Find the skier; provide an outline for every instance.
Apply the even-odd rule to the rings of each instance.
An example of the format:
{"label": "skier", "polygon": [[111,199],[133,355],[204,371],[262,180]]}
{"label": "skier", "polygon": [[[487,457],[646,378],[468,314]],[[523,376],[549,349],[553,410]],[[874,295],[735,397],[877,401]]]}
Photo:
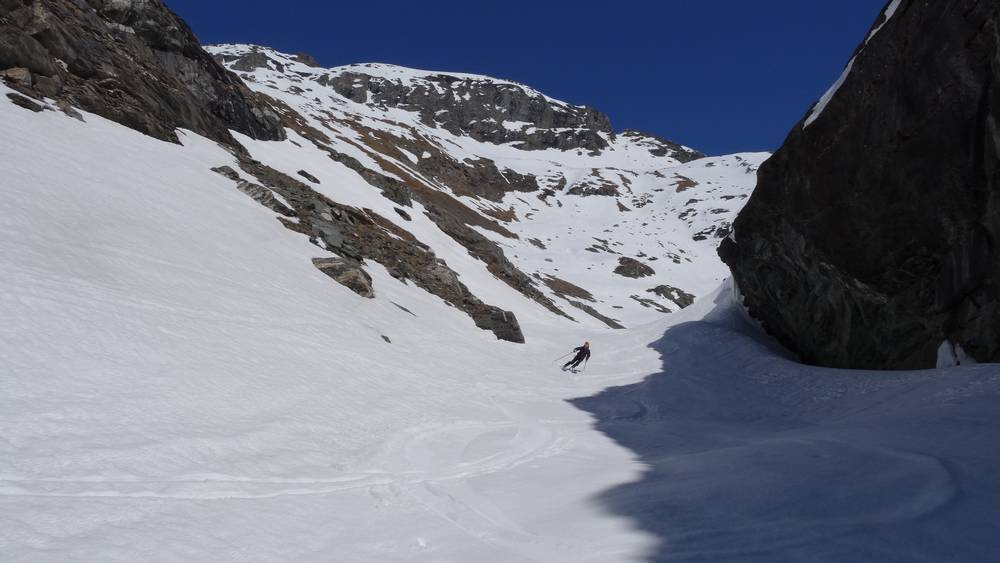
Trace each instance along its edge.
{"label": "skier", "polygon": [[578,365],[586,360],[589,360],[590,354],[589,340],[583,346],[575,348],[573,351],[577,353],[572,359],[563,366],[562,370],[571,369],[575,369]]}

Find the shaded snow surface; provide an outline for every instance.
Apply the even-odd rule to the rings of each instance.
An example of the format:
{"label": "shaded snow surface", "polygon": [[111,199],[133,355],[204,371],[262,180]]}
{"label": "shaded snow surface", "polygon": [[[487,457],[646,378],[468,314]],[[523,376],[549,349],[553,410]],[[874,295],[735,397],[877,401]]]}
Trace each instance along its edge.
{"label": "shaded snow surface", "polygon": [[[816,369],[795,364],[738,320],[726,287],[684,310],[623,331],[602,331],[550,315],[503,284],[417,212],[408,227],[444,257],[476,294],[516,312],[529,339],[525,346],[498,341],[455,309],[370,264],[377,299],[365,300],[327,279],[309,260],[324,253],[276,222],[273,215],[208,168],[235,162],[216,144],[186,133],[183,147],[157,141],[88,114],[85,124],[50,110],[35,115],[0,98],[4,196],[0,201],[0,552],[6,561],[690,561],[889,561],[996,560],[1000,535],[997,430],[1000,369],[986,365],[913,373],[873,373]],[[370,197],[343,169],[316,170],[333,196],[393,216],[391,205]],[[560,373],[553,359],[585,339],[593,340],[594,357],[584,372]],[[280,150],[249,144],[257,157],[280,160]]]}

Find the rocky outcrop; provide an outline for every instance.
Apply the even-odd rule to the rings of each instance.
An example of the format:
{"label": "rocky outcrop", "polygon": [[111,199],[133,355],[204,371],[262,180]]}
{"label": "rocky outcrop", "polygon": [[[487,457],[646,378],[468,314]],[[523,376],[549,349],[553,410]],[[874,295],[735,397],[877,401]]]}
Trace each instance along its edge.
{"label": "rocky outcrop", "polygon": [[[359,133],[359,141],[369,149],[376,149],[380,155],[391,157],[412,167],[424,177],[448,186],[455,194],[499,202],[510,192],[532,192],[540,189],[536,177],[529,174],[522,174],[509,169],[500,170],[492,159],[467,157],[460,160],[449,154],[436,144],[427,140],[415,130],[411,129],[408,135],[398,135],[370,128],[356,122],[341,123]],[[383,166],[391,169],[402,178],[408,175],[407,171],[384,160]],[[361,173],[362,165],[350,162],[351,158],[338,155],[337,159]],[[387,190],[385,178],[372,177],[373,171],[368,171],[370,183],[378,182],[383,190]]]}
{"label": "rocky outcrop", "polygon": [[633,144],[641,146],[654,156],[674,158],[680,162],[684,163],[706,157],[704,153],[684,146],[675,142],[659,136],[634,130],[628,129],[620,133],[620,136],[632,141]]}
{"label": "rocky outcrop", "polygon": [[614,273],[625,277],[634,278],[640,278],[654,275],[655,271],[651,267],[636,259],[628,257],[621,257],[619,260],[619,265],[614,269]]}
{"label": "rocky outcrop", "polygon": [[45,107],[24,96],[16,93],[8,93],[7,98],[16,105],[23,108],[37,113],[44,110]]}
{"label": "rocky outcrop", "polygon": [[639,295],[631,295],[630,298],[636,301],[644,307],[653,309],[665,314],[668,314],[672,312],[670,309],[660,304],[654,300],[649,298],[643,297]]}
{"label": "rocky outcrop", "polygon": [[550,275],[546,275],[543,281],[556,295],[564,298],[571,297],[588,301],[594,302],[595,298],[589,291],[563,279]]}
{"label": "rocky outcrop", "polygon": [[687,307],[694,303],[695,296],[680,289],[666,284],[662,284],[647,290],[648,293],[652,293],[661,297],[669,300],[682,309]]}
{"label": "rocky outcrop", "polygon": [[279,201],[270,190],[260,185],[245,181],[239,181],[236,188],[262,205],[286,217],[295,217],[295,212]]}
{"label": "rocky outcrop", "polygon": [[[353,101],[398,108],[419,113],[423,122],[440,127],[458,135],[467,135],[477,140],[499,144],[515,142],[524,150],[536,150],[549,148],[598,150],[606,148],[608,144],[602,133],[609,137],[614,135],[608,116],[592,108],[562,104],[528,88],[514,83],[440,74],[429,75],[413,82],[396,80],[365,73],[365,65],[355,65],[356,71],[327,75],[320,80],[322,84],[331,86],[337,93]],[[504,126],[505,122],[516,123],[513,127]]]}
{"label": "rocky outcrop", "polygon": [[353,291],[362,297],[371,299],[375,297],[371,276],[364,271],[360,262],[348,259],[333,257],[335,258],[313,258],[313,263],[318,269],[342,285]]}
{"label": "rocky outcrop", "polygon": [[336,258],[314,260],[314,264],[333,279],[366,298],[374,295],[370,276],[362,269],[367,259],[382,265],[393,278],[413,283],[469,315],[478,327],[492,332],[500,339],[521,343],[525,341],[515,314],[483,302],[469,291],[455,272],[428,247],[407,231],[369,209],[360,209],[336,203],[295,178],[243,156],[240,165],[243,171],[280,196],[294,211],[294,220],[282,218],[281,223],[289,229],[304,234],[316,245],[336,254]]}
{"label": "rocky outcrop", "polygon": [[313,175],[308,172],[304,170],[300,170],[296,173],[302,177],[314,184],[321,184],[320,180]]}
{"label": "rocky outcrop", "polygon": [[537,288],[530,278],[519,269],[508,259],[499,245],[455,218],[445,210],[431,204],[427,208],[428,217],[445,233],[468,250],[469,254],[485,263],[488,271],[502,281],[528,298],[556,314],[565,317],[569,317]]}
{"label": "rocky outcrop", "polygon": [[[569,317],[536,287],[530,278],[510,262],[500,246],[471,227],[486,228],[510,239],[517,236],[494,221],[473,210],[445,192],[431,188],[416,179],[407,171],[373,154],[379,164],[405,180],[393,178],[364,166],[355,158],[330,148],[329,139],[324,133],[294,118],[299,115],[289,108],[281,111],[282,122],[311,141],[332,159],[343,164],[356,172],[368,183],[381,191],[386,198],[402,206],[411,207],[414,199],[420,202],[427,210],[427,215],[442,231],[467,249],[471,255],[484,262],[491,273],[508,285],[557,315]],[[441,165],[451,159],[437,147],[428,143],[421,145],[410,139],[390,135],[354,124],[353,128],[369,142],[392,154],[399,155],[399,150],[412,149],[413,153],[428,154],[417,166],[421,172],[448,184],[458,194],[500,199],[505,191],[530,191],[538,188],[534,177],[510,172],[500,173],[493,161],[485,159],[467,162],[464,168],[456,164]],[[396,213],[409,222],[412,218],[406,211],[395,207]]]}
{"label": "rocky outcrop", "polygon": [[760,168],[757,188],[735,223],[734,237],[724,241],[719,253],[731,268],[750,312],[768,331],[809,363],[848,368],[934,368],[938,348],[946,339],[980,361],[1000,361],[1000,136],[997,132],[1000,111],[1000,10],[996,2],[961,0],[946,2],[904,0],[890,4],[848,66],[842,79],[792,131],[781,149]]}
{"label": "rocky outcrop", "polygon": [[293,59],[297,62],[301,63],[307,66],[317,68],[321,67],[320,63],[312,55],[302,52],[300,52],[293,55]]}
{"label": "rocky outcrop", "polygon": [[491,306],[480,304],[469,311],[477,327],[493,332],[501,340],[523,343],[524,338],[518,322],[513,313]]}
{"label": "rocky outcrop", "polygon": [[176,128],[185,128],[230,145],[237,145],[230,132],[230,128],[257,139],[277,140],[285,137],[277,115],[238,79],[201,48],[191,30],[159,0],[0,0],[0,70],[19,69],[28,76],[6,82],[26,95],[60,100],[163,140],[177,142]]}

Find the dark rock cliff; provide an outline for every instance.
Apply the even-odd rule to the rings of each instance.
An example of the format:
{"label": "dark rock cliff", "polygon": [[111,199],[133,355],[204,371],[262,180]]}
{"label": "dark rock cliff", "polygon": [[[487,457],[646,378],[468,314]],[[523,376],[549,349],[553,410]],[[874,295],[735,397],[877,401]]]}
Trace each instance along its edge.
{"label": "dark rock cliff", "polygon": [[225,69],[203,50],[189,27],[159,0],[0,0],[0,72],[11,86],[28,95],[53,98],[94,113],[163,140],[176,141],[175,128],[186,128],[226,144],[236,144],[229,132],[231,128],[254,138],[272,140],[284,139],[284,132],[277,114],[233,74]]}
{"label": "dark rock cliff", "polygon": [[837,367],[898,369],[934,367],[937,347],[946,339],[980,361],[1000,361],[1000,130],[1000,52],[1000,3],[971,0],[904,0],[889,4],[854,57],[840,87],[793,129],[782,148],[760,168],[758,187],[735,223],[734,239],[725,240],[719,252],[731,269],[752,315],[806,362]]}

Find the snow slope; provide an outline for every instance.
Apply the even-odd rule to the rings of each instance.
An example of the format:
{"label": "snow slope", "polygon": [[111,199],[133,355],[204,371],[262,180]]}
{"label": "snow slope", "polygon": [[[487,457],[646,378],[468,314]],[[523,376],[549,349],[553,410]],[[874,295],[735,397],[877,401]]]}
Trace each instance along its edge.
{"label": "snow slope", "polygon": [[[88,114],[86,125],[56,112],[33,114],[3,101],[0,106],[7,133],[0,140],[7,168],[2,216],[3,355],[0,441],[0,544],[7,560],[262,559],[410,560],[415,556],[465,559],[474,552],[505,560],[517,551],[538,559],[626,549],[624,545],[601,547],[606,530],[629,536],[626,526],[587,503],[587,496],[636,474],[625,452],[600,437],[578,443],[572,436],[591,433],[587,416],[557,399],[574,396],[581,389],[570,379],[537,372],[537,360],[583,337],[560,326],[537,325],[527,346],[508,344],[474,328],[467,316],[374,268],[372,273],[382,298],[366,301],[326,278],[308,260],[317,250],[274,221],[271,214],[208,168],[233,160],[227,152],[195,135],[184,135],[185,148],[162,143]],[[595,458],[604,470],[583,476],[565,505],[537,506],[526,522],[511,518],[467,484],[479,476],[533,476],[532,465],[559,455],[565,467],[579,455]],[[478,291],[502,302],[509,287],[494,281],[475,285]],[[565,506],[575,507],[578,528],[564,528]],[[591,546],[576,544],[577,530],[592,529]],[[522,500],[538,495],[547,485],[541,480]],[[567,475],[556,470],[547,489]],[[114,171],[92,163],[115,162]],[[466,255],[467,270],[479,264]],[[534,536],[538,545],[518,546]]]}
{"label": "snow slope", "polygon": [[[703,215],[664,216],[657,229],[675,228],[684,237],[645,237],[637,218],[613,215],[614,199],[561,198],[579,222],[533,202],[540,219],[514,224],[533,237],[549,234],[554,264],[510,241],[512,258],[525,268],[557,268],[610,304],[648,285],[606,275],[617,256],[580,251],[585,238],[621,222],[612,239],[633,254],[672,240],[694,257],[656,273],[708,295],[693,307],[666,316],[637,305],[621,311],[629,330],[608,331],[591,318],[573,322],[551,314],[488,273],[483,265],[417,210],[403,226],[435,250],[476,294],[517,314],[528,340],[522,345],[500,341],[444,302],[370,264],[377,299],[365,300],[319,272],[309,260],[323,253],[209,168],[237,164],[234,155],[195,134],[181,134],[184,146],[163,143],[87,113],[83,123],[56,111],[33,113],[9,103],[0,85],[4,198],[0,202],[0,403],[0,553],[9,561],[316,561],[389,561],[890,560],[990,560],[997,554],[996,405],[1000,374],[994,365],[894,375],[817,370],[792,363],[740,320],[727,290],[708,291],[721,275],[709,240],[693,241]],[[391,201],[293,134],[286,143],[259,143],[241,138],[254,157],[291,173],[306,167],[331,198],[394,218]],[[753,177],[735,156],[666,166],[721,196],[738,194],[723,178]],[[653,217],[693,194],[656,188],[653,172],[631,185],[656,201],[639,209]],[[594,358],[581,374],[560,373],[552,360],[586,338],[594,342]],[[563,154],[553,167],[568,175],[574,156]],[[494,156],[516,160],[500,146]]]}
{"label": "snow slope", "polygon": [[663,368],[635,384],[609,388],[597,395],[572,401],[594,415],[598,429],[635,453],[644,467],[644,478],[604,491],[599,502],[613,513],[630,517],[639,528],[661,540],[646,556],[656,561],[993,561],[1000,553],[998,519],[1000,452],[996,447],[1000,418],[995,407],[1000,396],[1000,367],[987,365],[914,372],[868,372],[809,367],[796,363],[744,318],[728,282],[718,293],[675,316],[666,331],[648,326],[650,346],[662,356]]}

